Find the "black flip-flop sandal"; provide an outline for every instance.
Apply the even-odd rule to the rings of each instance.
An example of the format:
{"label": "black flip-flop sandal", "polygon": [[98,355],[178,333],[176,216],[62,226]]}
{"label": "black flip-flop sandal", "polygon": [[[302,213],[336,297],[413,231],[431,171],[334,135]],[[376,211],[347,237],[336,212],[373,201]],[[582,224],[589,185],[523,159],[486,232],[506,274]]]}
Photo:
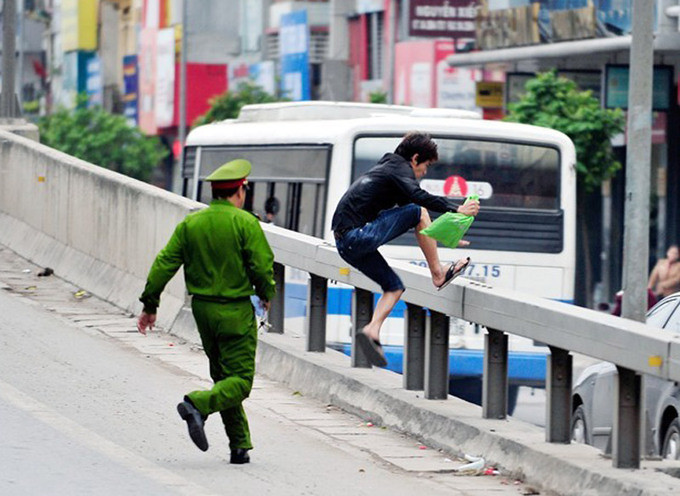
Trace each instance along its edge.
{"label": "black flip-flop sandal", "polygon": [[384,367],[388,364],[382,351],[382,347],[379,341],[374,340],[362,332],[358,332],[356,335],[356,339],[358,344],[362,349],[367,358],[373,366]]}
{"label": "black flip-flop sandal", "polygon": [[446,287],[457,277],[462,274],[465,269],[469,265],[471,260],[468,256],[465,263],[458,270],[454,270],[458,262],[458,260],[450,265],[445,275],[445,280],[441,285],[437,287],[437,291],[440,291]]}

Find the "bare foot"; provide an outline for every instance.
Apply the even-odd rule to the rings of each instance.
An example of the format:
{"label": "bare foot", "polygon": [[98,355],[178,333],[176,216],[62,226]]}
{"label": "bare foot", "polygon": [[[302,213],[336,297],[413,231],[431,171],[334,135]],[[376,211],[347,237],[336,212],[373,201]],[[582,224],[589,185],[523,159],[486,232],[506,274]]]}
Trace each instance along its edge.
{"label": "bare foot", "polygon": [[362,332],[370,338],[377,341],[380,341],[379,336],[379,330],[374,330],[369,327],[369,325],[366,325],[362,330]]}

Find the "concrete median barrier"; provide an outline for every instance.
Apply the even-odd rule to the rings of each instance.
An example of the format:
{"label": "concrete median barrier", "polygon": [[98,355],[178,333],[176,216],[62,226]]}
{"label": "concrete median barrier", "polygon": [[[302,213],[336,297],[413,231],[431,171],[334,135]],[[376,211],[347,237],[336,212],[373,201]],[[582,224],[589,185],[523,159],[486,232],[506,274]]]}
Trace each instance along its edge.
{"label": "concrete median barrier", "polygon": [[[150,185],[80,160],[0,128],[0,242],[36,264],[54,269],[55,273],[86,290],[131,312],[138,312],[142,306],[137,299],[143,288],[147,273],[155,255],[166,243],[177,223],[191,211],[203,207],[200,204]],[[172,280],[162,298],[159,313],[159,324],[170,327],[185,303],[185,288],[181,272]]]}

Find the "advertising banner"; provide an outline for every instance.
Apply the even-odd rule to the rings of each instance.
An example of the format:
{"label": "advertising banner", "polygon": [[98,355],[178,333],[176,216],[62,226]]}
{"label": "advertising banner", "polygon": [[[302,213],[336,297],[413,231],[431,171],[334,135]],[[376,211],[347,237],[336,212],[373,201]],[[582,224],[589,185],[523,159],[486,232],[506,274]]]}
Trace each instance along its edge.
{"label": "advertising banner", "polygon": [[138,108],[139,116],[139,127],[147,134],[156,135],[158,131],[157,129],[154,109],[155,105],[156,69],[156,54],[157,32],[155,29],[142,29],[140,36],[139,71],[139,104]]}
{"label": "advertising banner", "polygon": [[250,76],[252,80],[266,92],[273,95],[276,94],[275,69],[274,61],[264,61],[262,62],[250,65]]}
{"label": "advertising banner", "polygon": [[123,58],[123,80],[124,92],[123,96],[124,106],[124,115],[129,125],[134,126],[138,126],[138,95],[139,79],[137,55],[128,55]]}
{"label": "advertising banner", "polygon": [[175,73],[175,50],[174,29],[170,28],[162,29],[157,32],[157,51],[156,74],[156,95],[154,113],[155,111],[156,126],[161,128],[173,126],[174,97]]}
{"label": "advertising banner", "polygon": [[451,67],[446,61],[447,57],[454,53],[454,42],[440,41],[435,41],[435,48],[436,80],[435,92],[436,96],[435,102],[435,106],[439,108],[449,108],[465,110],[479,111],[480,110],[475,104],[475,85],[476,81],[481,75],[479,70],[474,69]]}
{"label": "advertising banner", "polygon": [[62,46],[64,52],[76,50],[97,50],[98,4],[97,0],[62,0],[61,5],[61,22]]}
{"label": "advertising banner", "polygon": [[100,57],[95,52],[92,57],[87,61],[86,72],[86,90],[88,97],[88,107],[103,106],[103,89],[102,66]]}
{"label": "advertising banner", "polygon": [[281,74],[281,86],[284,96],[294,101],[308,100],[311,98],[309,65],[309,30],[307,20],[307,14],[305,10],[291,12],[281,16],[279,39]]}
{"label": "advertising banner", "polygon": [[422,107],[451,108],[469,110],[480,110],[475,104],[475,81],[481,75],[480,71],[472,69],[450,67],[446,61],[447,57],[454,53],[454,42],[441,40],[404,41],[396,44],[394,103]]}
{"label": "advertising banner", "polygon": [[421,37],[470,38],[475,37],[475,20],[477,16],[477,0],[409,0],[409,35]]}

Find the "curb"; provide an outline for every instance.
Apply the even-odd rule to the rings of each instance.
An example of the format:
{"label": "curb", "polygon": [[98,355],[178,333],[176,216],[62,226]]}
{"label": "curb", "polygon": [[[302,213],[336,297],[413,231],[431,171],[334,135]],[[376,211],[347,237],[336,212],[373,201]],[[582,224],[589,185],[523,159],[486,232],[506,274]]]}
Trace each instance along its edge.
{"label": "curb", "polygon": [[545,434],[542,428],[512,418],[503,420],[483,419],[481,407],[450,396],[445,400],[425,400],[422,391],[405,391],[402,386],[402,376],[384,369],[359,369],[350,367],[350,358],[334,350],[318,353],[304,351],[305,339],[286,335],[266,334],[260,336],[257,357],[257,372],[304,394],[334,405],[368,420],[413,435],[432,447],[455,455],[468,454],[484,457],[488,463],[499,467],[505,473],[549,492],[567,496],[598,495],[655,495],[680,494],[680,480],[660,471],[677,469],[677,462],[643,460],[640,470],[613,469],[611,460],[604,458],[598,450],[590,446],[545,443]]}

